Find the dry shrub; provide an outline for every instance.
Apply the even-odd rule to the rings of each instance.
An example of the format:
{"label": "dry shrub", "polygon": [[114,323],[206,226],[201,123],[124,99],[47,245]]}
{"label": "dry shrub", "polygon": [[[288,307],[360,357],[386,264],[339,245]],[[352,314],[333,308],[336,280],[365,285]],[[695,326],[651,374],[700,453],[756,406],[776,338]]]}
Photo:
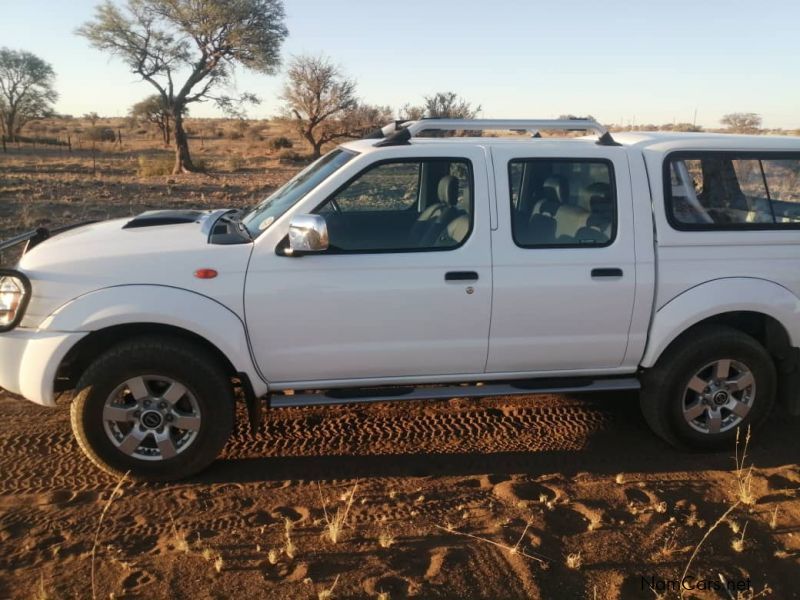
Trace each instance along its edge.
{"label": "dry shrub", "polygon": [[114,142],[116,139],[116,135],[113,129],[107,127],[97,126],[91,126],[84,131],[83,136],[86,140],[100,142]]}
{"label": "dry shrub", "polygon": [[278,162],[285,163],[298,163],[307,161],[308,157],[297,152],[297,151],[290,149],[284,149],[277,153]]}
{"label": "dry shrub", "polygon": [[139,156],[138,161],[138,167],[137,174],[141,177],[160,176],[172,174],[175,162],[175,158],[170,155],[159,155],[152,157]]}
{"label": "dry shrub", "polygon": [[240,156],[235,155],[231,155],[223,161],[223,166],[224,170],[231,172],[236,172],[240,170],[244,167],[245,163],[244,159]]}
{"label": "dry shrub", "polygon": [[288,149],[293,148],[293,142],[288,138],[284,136],[278,136],[273,138],[269,141],[268,146],[271,151],[278,151],[284,149]]}

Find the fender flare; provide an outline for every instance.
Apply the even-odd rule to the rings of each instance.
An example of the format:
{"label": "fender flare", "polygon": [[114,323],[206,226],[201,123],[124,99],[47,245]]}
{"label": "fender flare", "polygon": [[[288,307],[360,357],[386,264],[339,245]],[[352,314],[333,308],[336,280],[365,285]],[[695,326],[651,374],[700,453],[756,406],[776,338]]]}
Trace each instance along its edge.
{"label": "fender flare", "polygon": [[791,346],[800,347],[800,298],[786,288],[772,281],[759,278],[736,277],[732,278],[722,278],[702,283],[681,293],[656,310],[651,325],[645,353],[639,366],[646,368],[652,367],[667,347],[680,335],[691,327],[708,318],[726,313],[744,311],[764,314],[776,319],[786,330]]}
{"label": "fender flare", "polygon": [[149,284],[131,284],[104,288],[81,295],[60,306],[41,323],[40,330],[59,332],[94,332],[114,326],[139,323],[160,324],[185,329],[203,338],[218,349],[230,362],[238,372],[245,373],[249,378],[257,397],[267,393],[268,384],[257,367],[252,355],[246,327],[243,319],[232,310],[218,301],[193,291],[170,286]]}

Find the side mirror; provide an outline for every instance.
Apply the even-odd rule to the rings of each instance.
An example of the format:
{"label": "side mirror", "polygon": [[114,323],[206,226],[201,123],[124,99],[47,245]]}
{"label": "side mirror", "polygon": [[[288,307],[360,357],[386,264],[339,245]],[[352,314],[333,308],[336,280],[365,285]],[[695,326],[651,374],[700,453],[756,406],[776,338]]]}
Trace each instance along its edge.
{"label": "side mirror", "polygon": [[327,224],[324,218],[320,215],[306,214],[294,216],[291,220],[288,233],[289,241],[289,248],[292,255],[301,255],[307,253],[323,252],[329,248],[329,242]]}

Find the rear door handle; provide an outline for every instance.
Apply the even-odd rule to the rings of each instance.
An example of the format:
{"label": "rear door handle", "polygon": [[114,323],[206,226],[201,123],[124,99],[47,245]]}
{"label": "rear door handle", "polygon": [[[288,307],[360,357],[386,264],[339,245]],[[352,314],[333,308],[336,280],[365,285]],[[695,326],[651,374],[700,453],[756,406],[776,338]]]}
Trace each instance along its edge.
{"label": "rear door handle", "polygon": [[445,273],[445,281],[477,281],[479,278],[478,273],[474,271],[453,271]]}
{"label": "rear door handle", "polygon": [[596,268],[591,270],[591,278],[617,278],[623,276],[623,270],[619,268]]}

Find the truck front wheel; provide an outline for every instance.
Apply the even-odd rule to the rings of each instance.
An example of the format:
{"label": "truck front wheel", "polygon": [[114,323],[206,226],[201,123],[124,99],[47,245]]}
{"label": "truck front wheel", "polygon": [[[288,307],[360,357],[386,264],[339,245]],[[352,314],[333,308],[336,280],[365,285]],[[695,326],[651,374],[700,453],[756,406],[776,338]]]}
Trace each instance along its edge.
{"label": "truck front wheel", "polygon": [[135,479],[147,481],[167,481],[187,477],[208,466],[222,449],[232,431],[234,420],[234,397],[230,381],[216,360],[203,348],[176,338],[148,336],[124,342],[112,348],[95,360],[84,373],[77,385],[78,393],[71,406],[71,422],[74,433],[83,451],[98,467],[115,476],[128,472]]}
{"label": "truck front wheel", "polygon": [[646,421],[657,434],[675,446],[702,450],[729,449],[733,447],[737,430],[761,424],[768,415],[774,401],[776,390],[776,370],[771,357],[760,343],[750,336],[730,327],[719,325],[699,326],[685,334],[668,349],[653,368],[642,374],[641,408]]}

